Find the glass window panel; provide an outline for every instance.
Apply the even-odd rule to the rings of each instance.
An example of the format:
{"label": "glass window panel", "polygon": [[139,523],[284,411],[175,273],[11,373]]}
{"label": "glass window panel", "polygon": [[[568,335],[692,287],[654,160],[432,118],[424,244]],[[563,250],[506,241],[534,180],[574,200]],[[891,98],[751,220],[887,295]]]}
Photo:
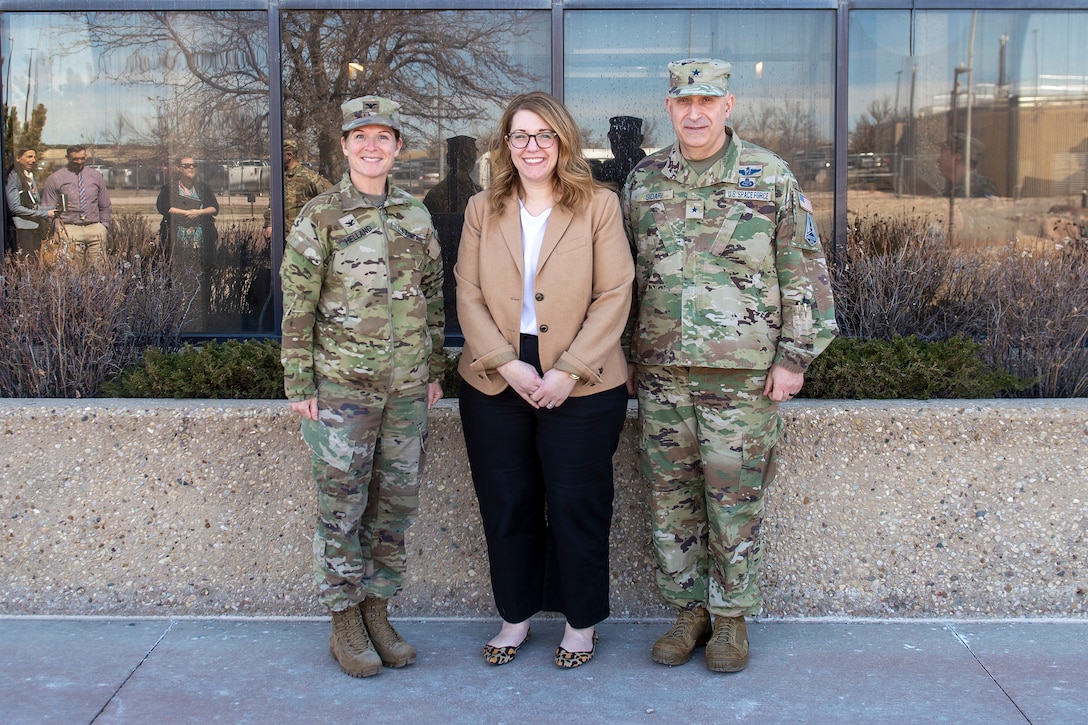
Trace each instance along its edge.
{"label": "glass window panel", "polygon": [[393,182],[422,200],[430,208],[443,248],[447,334],[458,337],[453,270],[468,196],[489,185],[488,144],[506,102],[518,92],[551,88],[550,12],[412,11],[287,11],[283,17],[284,137],[297,140],[302,156],[329,180],[340,181],[346,169],[340,143],[340,104],[352,98],[370,94],[388,97],[401,104],[404,144],[393,172]]}
{"label": "glass window panel", "polygon": [[861,214],[909,213],[940,221],[956,243],[967,245],[1001,244],[1047,236],[1051,208],[1080,206],[1080,191],[1088,186],[1088,50],[1082,40],[1088,30],[1088,13],[1045,11],[915,11],[913,18],[905,11],[852,11],[850,18],[850,142],[848,178],[851,211]]}
{"label": "glass window panel", "polygon": [[834,12],[823,11],[655,10],[651,11],[572,11],[565,13],[565,101],[582,128],[588,156],[597,163],[613,157],[608,136],[610,117],[624,115],[642,118],[643,148],[650,153],[671,144],[675,137],[663,105],[668,81],[666,66],[670,61],[690,57],[713,57],[732,62],[731,90],[737,98],[731,120],[739,137],[771,149],[787,160],[818,208],[821,228],[826,238],[831,232],[833,176],[831,171],[834,107]]}
{"label": "glass window panel", "polygon": [[[4,13],[2,20],[5,60],[5,101],[23,121],[40,105],[46,114],[39,145],[39,183],[64,165],[67,146],[86,146],[88,165],[102,172],[113,209],[107,246],[112,254],[166,254],[180,281],[193,292],[186,332],[198,334],[272,330],[270,249],[261,232],[260,211],[268,203],[268,85],[265,13],[238,12],[169,12],[91,13]],[[196,214],[160,213],[171,208],[188,211],[219,207],[202,225]],[[194,162],[195,179],[177,164],[181,157]]]}

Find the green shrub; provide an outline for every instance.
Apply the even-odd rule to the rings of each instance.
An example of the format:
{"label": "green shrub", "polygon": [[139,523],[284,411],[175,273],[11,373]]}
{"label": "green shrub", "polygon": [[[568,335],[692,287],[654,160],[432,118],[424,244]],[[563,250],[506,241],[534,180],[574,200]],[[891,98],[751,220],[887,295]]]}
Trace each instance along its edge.
{"label": "green shrub", "polygon": [[988,398],[1011,394],[1030,386],[1031,382],[987,365],[981,359],[983,346],[960,335],[946,340],[928,341],[912,336],[881,340],[864,340],[853,338],[837,338],[808,370],[800,397],[831,399],[873,399]]}
{"label": "green shrub", "polygon": [[145,352],[143,362],[126,369],[118,380],[102,385],[102,395],[113,397],[255,399],[270,399],[283,398],[283,370],[280,360],[280,346],[278,341],[230,340],[222,343],[210,342],[195,346],[189,343],[178,353],[165,353],[152,347]]}
{"label": "green shrub", "polygon": [[[168,353],[152,348],[146,350],[142,362],[127,368],[119,378],[102,386],[102,396],[109,397],[251,399],[283,399],[283,370],[280,360],[280,344],[277,340],[255,341],[230,340],[223,343],[211,342],[197,346],[187,344],[180,352]],[[442,384],[445,398],[457,397],[460,381],[456,366],[460,356],[459,350],[448,355]]]}

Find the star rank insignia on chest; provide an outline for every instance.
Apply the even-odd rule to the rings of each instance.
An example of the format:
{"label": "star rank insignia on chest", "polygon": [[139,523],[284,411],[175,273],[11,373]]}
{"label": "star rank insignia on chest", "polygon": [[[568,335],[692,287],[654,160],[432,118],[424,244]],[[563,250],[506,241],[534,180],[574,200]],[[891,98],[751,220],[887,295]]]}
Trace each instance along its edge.
{"label": "star rank insignia on chest", "polygon": [[694,200],[687,203],[685,215],[686,219],[704,219],[704,206],[702,200]]}

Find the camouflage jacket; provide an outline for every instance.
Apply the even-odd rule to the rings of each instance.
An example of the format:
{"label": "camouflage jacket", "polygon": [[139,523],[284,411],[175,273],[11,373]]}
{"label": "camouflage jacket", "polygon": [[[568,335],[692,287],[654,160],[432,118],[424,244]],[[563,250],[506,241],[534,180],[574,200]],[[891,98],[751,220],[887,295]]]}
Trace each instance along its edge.
{"label": "camouflage jacket", "polygon": [[283,183],[284,187],[284,199],[285,229],[289,229],[307,202],[320,193],[330,188],[332,184],[323,177],[300,162],[293,171],[285,171]]}
{"label": "camouflage jacket", "polygon": [[442,290],[443,275],[440,248],[429,214],[420,202],[399,188],[390,186],[386,202],[376,208],[352,186],[346,173],[341,182],[308,202],[289,233],[280,272],[283,290],[282,357],[285,374],[285,393],[292,402],[314,397],[317,378],[397,390],[442,380],[445,361],[443,349],[444,321]]}
{"label": "camouflage jacket", "polygon": [[678,143],[646,158],[633,169],[623,190],[622,203],[628,236],[635,254],[637,313],[631,344],[632,361],[652,365],[767,370],[775,363],[793,372],[803,372],[837,332],[827,267],[809,203],[786,164],[776,154],[742,141],[730,129],[726,155],[699,177],[682,157]]}
{"label": "camouflage jacket", "polygon": [[[284,198],[284,226],[285,232],[289,231],[294,221],[307,202],[318,194],[330,188],[332,184],[319,174],[300,163],[294,169],[285,171],[283,182]],[[271,207],[264,209],[264,226],[271,226]]]}

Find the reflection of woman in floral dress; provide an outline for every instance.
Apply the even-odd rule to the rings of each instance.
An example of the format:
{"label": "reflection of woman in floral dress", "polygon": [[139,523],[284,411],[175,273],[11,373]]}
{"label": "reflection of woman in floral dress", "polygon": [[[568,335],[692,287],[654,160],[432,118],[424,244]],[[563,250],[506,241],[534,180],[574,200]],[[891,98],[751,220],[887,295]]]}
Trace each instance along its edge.
{"label": "reflection of woman in floral dress", "polygon": [[174,179],[163,186],[157,198],[156,207],[163,217],[160,229],[160,238],[165,254],[183,278],[193,277],[199,282],[200,289],[193,306],[193,317],[198,320],[208,311],[210,297],[209,276],[218,235],[215,224],[215,216],[219,210],[218,200],[206,184],[196,182],[196,164],[191,156],[183,156],[178,159],[174,172]]}

